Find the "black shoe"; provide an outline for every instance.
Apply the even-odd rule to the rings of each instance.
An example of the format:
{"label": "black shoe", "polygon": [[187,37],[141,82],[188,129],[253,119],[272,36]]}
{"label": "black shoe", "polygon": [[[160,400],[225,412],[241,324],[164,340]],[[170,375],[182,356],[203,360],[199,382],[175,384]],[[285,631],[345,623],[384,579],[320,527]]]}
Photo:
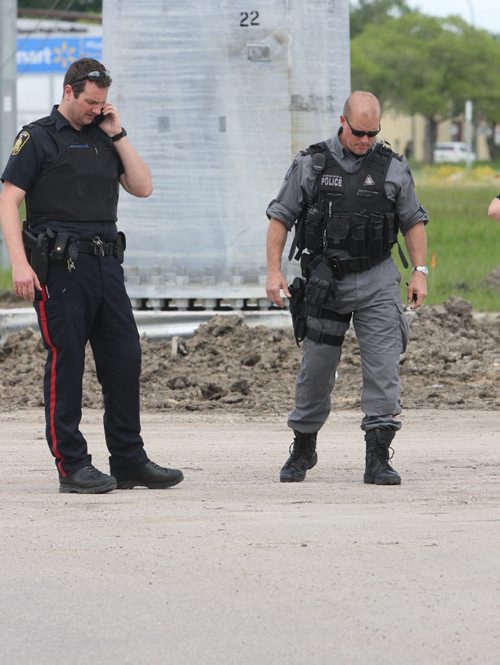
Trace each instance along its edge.
{"label": "black shoe", "polygon": [[304,434],[294,430],[295,437],[293,442],[290,447],[290,456],[283,467],[280,472],[280,482],[300,482],[305,479],[307,470],[311,469],[317,464],[318,458],[316,451],[316,443],[317,433]]}
{"label": "black shoe", "polygon": [[146,487],[150,489],[165,489],[178,484],[183,480],[183,474],[181,470],[161,467],[153,462],[149,461],[142,465],[121,468],[110,460],[110,465],[111,473],[116,477],[118,489],[132,489],[137,486]]}
{"label": "black shoe", "polygon": [[101,472],[92,465],[89,465],[80,469],[74,473],[64,478],[60,477],[59,493],[80,493],[84,494],[105,493],[116,489],[117,483],[114,477]]}
{"label": "black shoe", "polygon": [[392,449],[390,445],[395,435],[395,430],[376,428],[365,433],[366,449],[366,466],[364,476],[364,483],[368,484],[385,485],[401,485],[401,478],[397,471],[395,471],[389,463],[392,456],[388,453]]}

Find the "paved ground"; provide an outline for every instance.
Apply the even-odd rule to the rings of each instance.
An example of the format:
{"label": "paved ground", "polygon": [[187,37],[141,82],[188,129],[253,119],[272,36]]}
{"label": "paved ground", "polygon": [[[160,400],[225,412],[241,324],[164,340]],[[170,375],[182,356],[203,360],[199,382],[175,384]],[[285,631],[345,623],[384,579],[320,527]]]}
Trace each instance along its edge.
{"label": "paved ground", "polygon": [[[147,413],[142,420],[151,458],[184,468],[186,481],[170,491],[132,490],[96,496],[58,495],[55,474],[42,435],[42,410],[0,414],[3,463],[0,470],[1,546],[0,662],[12,664],[162,663],[191,664],[349,664],[384,663],[457,665],[464,663],[498,664],[500,660],[500,550],[499,417],[494,411],[407,410],[397,443],[394,465],[404,477],[402,487],[383,488],[362,485],[363,451],[356,410],[333,415],[319,438],[319,464],[302,484],[282,485],[276,480],[291,437],[282,422],[230,415],[190,413]],[[98,411],[87,411],[84,423],[95,465],[107,468]]]}

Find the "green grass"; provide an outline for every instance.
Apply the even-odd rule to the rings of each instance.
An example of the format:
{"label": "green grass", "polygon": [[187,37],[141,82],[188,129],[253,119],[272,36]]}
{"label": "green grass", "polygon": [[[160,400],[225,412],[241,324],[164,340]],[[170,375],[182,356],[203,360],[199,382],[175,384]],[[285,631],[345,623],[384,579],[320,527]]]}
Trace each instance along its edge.
{"label": "green grass", "polygon": [[12,287],[11,270],[0,269],[0,293],[4,291],[10,291]]}
{"label": "green grass", "polygon": [[459,296],[471,302],[474,310],[491,311],[500,311],[500,290],[485,286],[484,281],[493,268],[500,266],[500,223],[489,219],[486,212],[489,202],[499,191],[494,184],[488,186],[478,185],[471,187],[452,187],[429,185],[419,185],[417,180],[417,191],[422,204],[429,214],[430,222],[427,226],[428,248],[428,264],[432,267],[434,258],[435,266],[430,268],[426,304],[440,304],[451,296]]}

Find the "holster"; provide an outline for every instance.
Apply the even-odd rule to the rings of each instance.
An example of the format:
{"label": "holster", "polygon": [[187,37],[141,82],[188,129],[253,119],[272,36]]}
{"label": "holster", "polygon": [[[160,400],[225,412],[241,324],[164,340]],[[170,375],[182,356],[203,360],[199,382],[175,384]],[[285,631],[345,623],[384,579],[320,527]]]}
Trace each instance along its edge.
{"label": "holster", "polygon": [[116,247],[115,251],[117,260],[118,260],[119,264],[122,264],[124,260],[124,254],[126,247],[126,237],[123,232],[119,231],[116,237]]}
{"label": "holster", "polygon": [[289,300],[289,308],[291,315],[295,339],[298,347],[306,336],[307,330],[306,306],[305,295],[305,280],[297,276],[289,286],[289,289],[291,296]]}
{"label": "holster", "polygon": [[45,284],[47,280],[49,264],[49,248],[50,239],[47,233],[44,232],[37,235],[33,233],[23,225],[22,237],[28,261],[35,272],[41,284]]}

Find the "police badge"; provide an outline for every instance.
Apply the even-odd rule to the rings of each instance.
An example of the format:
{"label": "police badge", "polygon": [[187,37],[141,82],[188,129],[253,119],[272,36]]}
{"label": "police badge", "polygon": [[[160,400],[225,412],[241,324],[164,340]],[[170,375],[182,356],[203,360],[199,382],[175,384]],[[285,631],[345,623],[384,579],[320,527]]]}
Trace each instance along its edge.
{"label": "police badge", "polygon": [[22,130],[17,137],[14,143],[13,148],[11,154],[12,156],[16,156],[27,142],[29,140],[30,136],[29,132]]}

